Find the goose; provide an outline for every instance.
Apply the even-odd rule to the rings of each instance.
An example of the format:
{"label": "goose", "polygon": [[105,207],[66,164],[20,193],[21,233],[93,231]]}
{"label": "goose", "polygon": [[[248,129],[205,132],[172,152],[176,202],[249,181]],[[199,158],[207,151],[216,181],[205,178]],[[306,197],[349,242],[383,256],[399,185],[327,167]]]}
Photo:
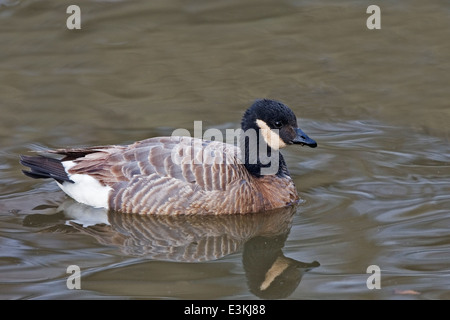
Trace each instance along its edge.
{"label": "goose", "polygon": [[191,214],[210,215],[255,213],[290,206],[299,202],[299,194],[290,175],[283,157],[279,150],[289,145],[300,145],[315,148],[318,144],[298,127],[296,116],[290,108],[281,102],[269,99],[256,100],[243,114],[237,146],[219,141],[209,141],[193,137],[181,136],[156,137],[143,140],[127,145],[115,145],[47,150],[48,155],[20,156],[20,163],[30,169],[21,171],[30,178],[52,178],[65,193],[78,202],[94,207],[103,208],[116,212],[135,214],[159,214],[166,215]]}

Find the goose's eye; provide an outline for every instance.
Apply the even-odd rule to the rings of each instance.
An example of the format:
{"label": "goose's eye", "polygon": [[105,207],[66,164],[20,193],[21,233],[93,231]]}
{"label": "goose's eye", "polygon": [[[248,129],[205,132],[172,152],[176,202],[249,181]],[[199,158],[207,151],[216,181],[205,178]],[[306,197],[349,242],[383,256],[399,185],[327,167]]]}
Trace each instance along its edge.
{"label": "goose's eye", "polygon": [[280,121],[275,121],[274,123],[274,127],[278,129],[282,127],[283,123]]}

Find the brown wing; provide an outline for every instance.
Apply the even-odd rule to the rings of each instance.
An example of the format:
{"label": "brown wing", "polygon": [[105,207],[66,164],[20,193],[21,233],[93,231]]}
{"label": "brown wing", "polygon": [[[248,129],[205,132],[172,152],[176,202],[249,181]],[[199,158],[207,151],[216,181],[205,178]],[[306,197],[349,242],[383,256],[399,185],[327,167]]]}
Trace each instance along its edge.
{"label": "brown wing", "polygon": [[163,137],[143,140],[127,146],[110,146],[94,147],[83,149],[59,149],[51,152],[64,155],[63,161],[73,160],[76,164],[68,173],[75,174],[88,174],[94,177],[104,184],[110,186],[116,182],[129,181],[138,176],[147,176],[156,175],[160,177],[174,178],[183,182],[194,184],[200,188],[208,191],[217,190],[225,190],[231,181],[242,177],[245,171],[238,158],[238,149],[234,146],[218,142],[201,140],[188,137]]}
{"label": "brown wing", "polygon": [[[250,212],[258,209],[261,199],[252,200],[256,190],[249,182],[251,178],[243,165],[239,162],[238,151],[236,147],[218,142],[205,141],[188,137],[164,137],[147,139],[127,146],[113,146],[96,148],[63,150],[54,151],[65,156],[64,160],[72,160],[77,164],[69,170],[69,174],[89,174],[105,185],[111,186],[113,190],[110,197],[110,209],[143,214],[152,213],[174,214],[181,213],[236,213],[242,211]],[[77,155],[85,156],[74,159]]]}

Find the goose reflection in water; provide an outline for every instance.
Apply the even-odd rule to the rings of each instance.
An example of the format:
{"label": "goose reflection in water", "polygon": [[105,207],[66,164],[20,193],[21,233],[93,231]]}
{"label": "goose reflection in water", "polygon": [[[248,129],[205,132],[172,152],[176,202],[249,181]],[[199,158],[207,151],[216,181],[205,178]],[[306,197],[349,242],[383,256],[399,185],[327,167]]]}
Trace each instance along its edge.
{"label": "goose reflection in water", "polygon": [[317,261],[306,263],[285,257],[282,250],[292,225],[292,219],[297,207],[293,206],[258,214],[208,216],[188,215],[167,216],[159,215],[134,215],[111,212],[86,206],[68,199],[57,209],[57,214],[29,214],[24,220],[24,224],[30,226],[46,226],[41,232],[76,232],[92,236],[101,244],[117,246],[125,255],[138,256],[160,261],[183,262],[203,262],[216,260],[241,250],[243,251],[243,264],[249,289],[256,296],[266,299],[278,299],[288,297],[298,286],[305,272],[320,265]]}

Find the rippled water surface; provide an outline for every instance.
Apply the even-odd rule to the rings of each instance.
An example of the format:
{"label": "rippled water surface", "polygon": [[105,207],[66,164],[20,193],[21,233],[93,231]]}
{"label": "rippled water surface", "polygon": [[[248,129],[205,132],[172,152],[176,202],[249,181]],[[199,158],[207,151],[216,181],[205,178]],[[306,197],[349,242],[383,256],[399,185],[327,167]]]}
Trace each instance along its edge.
{"label": "rippled water surface", "polygon": [[[381,30],[367,30],[367,1],[169,1],[76,1],[81,10],[81,30],[66,29],[68,1],[0,1],[0,299],[156,298],[160,299],[450,299],[450,102],[450,10],[446,1],[383,1],[381,8]],[[22,174],[18,156],[36,148],[129,143],[146,137],[169,135],[177,128],[192,130],[194,121],[203,121],[203,128],[238,128],[242,114],[255,98],[277,98],[290,106],[299,118],[299,126],[320,145],[317,149],[290,147],[283,152],[303,201],[296,207],[260,215],[221,217],[144,217],[124,216],[82,206],[65,197],[53,181],[29,179]],[[74,264],[81,268],[81,290],[67,289],[67,267]],[[368,266],[379,266],[381,289],[368,289]],[[283,269],[282,275],[269,282],[268,270]]]}

